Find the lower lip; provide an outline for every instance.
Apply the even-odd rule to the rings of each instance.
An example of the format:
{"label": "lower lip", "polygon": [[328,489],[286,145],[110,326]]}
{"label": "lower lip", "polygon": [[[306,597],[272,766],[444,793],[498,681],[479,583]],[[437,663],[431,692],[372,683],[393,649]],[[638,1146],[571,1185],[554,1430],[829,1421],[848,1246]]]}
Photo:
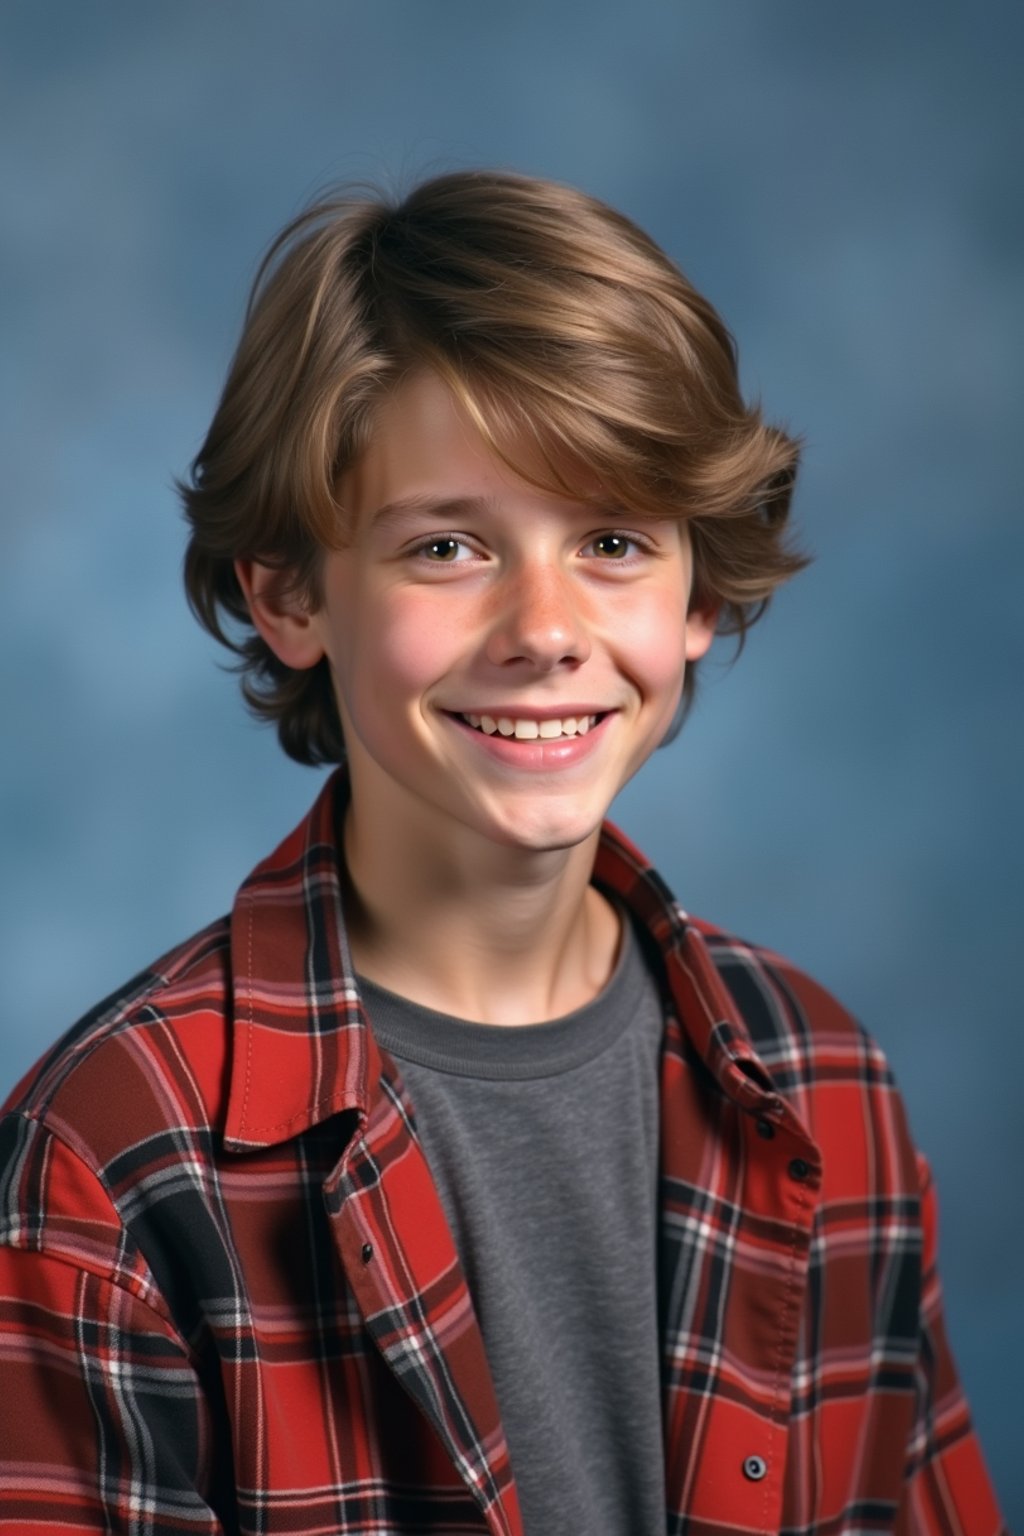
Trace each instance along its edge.
{"label": "lower lip", "polygon": [[613,715],[609,711],[587,733],[571,737],[522,739],[503,736],[499,733],[490,735],[472,727],[458,716],[447,713],[447,718],[494,761],[528,770],[545,770],[566,768],[584,760],[597,748]]}

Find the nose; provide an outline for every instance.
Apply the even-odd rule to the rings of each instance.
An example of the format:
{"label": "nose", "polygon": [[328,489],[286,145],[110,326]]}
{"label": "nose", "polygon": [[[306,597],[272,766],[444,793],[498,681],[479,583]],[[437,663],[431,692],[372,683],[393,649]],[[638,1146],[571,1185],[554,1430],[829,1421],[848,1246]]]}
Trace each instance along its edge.
{"label": "nose", "polygon": [[500,665],[523,661],[540,670],[549,671],[563,664],[579,664],[590,656],[590,643],[583,615],[580,610],[580,594],[574,590],[572,579],[554,560],[532,560],[510,573],[494,595],[495,609],[487,645],[487,656],[492,663]]}

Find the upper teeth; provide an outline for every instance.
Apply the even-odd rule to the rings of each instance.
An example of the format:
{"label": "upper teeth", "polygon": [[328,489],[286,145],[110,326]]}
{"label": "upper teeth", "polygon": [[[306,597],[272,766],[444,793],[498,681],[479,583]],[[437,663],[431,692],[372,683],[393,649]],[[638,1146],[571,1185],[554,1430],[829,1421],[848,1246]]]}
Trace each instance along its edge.
{"label": "upper teeth", "polygon": [[592,715],[559,719],[535,720],[472,714],[463,714],[462,718],[474,727],[488,734],[498,733],[509,737],[514,736],[519,739],[549,739],[587,733],[596,722],[598,716]]}

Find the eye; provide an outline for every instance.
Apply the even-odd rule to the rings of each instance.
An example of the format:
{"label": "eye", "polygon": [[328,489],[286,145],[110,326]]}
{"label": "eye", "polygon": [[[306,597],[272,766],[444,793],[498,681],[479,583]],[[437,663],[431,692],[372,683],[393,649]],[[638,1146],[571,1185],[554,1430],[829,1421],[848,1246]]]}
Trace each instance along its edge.
{"label": "eye", "polygon": [[463,541],[452,536],[438,536],[425,541],[413,550],[412,554],[420,557],[431,563],[444,563],[449,564],[462,563],[459,557],[461,552],[464,558],[469,557],[472,553]]}
{"label": "eye", "polygon": [[635,535],[612,531],[597,534],[584,548],[594,551],[599,559],[609,563],[625,563],[638,554],[646,552],[647,548]]}
{"label": "eye", "polygon": [[603,557],[611,559],[622,559],[628,555],[631,541],[619,534],[609,533],[601,535],[592,542],[594,548]]}

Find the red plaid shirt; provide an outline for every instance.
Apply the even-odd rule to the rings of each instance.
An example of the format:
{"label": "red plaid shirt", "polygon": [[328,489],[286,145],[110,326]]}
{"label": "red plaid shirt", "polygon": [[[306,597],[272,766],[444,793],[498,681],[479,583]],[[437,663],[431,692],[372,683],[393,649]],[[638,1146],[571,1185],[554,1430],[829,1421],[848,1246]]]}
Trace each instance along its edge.
{"label": "red plaid shirt", "polygon": [[[179,948],[80,1023],[14,1092],[0,1126],[0,1524],[5,1531],[327,1533],[521,1532],[514,1477],[474,1309],[394,1061],[377,1046],[359,1004],[341,918],[337,831],[346,782],[336,775],[305,821],[243,885],[232,914]],[[788,963],[686,918],[639,854],[609,826],[594,873],[647,923],[664,959],[667,1021],[662,1061],[659,1275],[668,1532],[921,1533],[993,1536],[1003,1528],[945,1341],[935,1263],[935,1198],[882,1055],[831,997]]]}

